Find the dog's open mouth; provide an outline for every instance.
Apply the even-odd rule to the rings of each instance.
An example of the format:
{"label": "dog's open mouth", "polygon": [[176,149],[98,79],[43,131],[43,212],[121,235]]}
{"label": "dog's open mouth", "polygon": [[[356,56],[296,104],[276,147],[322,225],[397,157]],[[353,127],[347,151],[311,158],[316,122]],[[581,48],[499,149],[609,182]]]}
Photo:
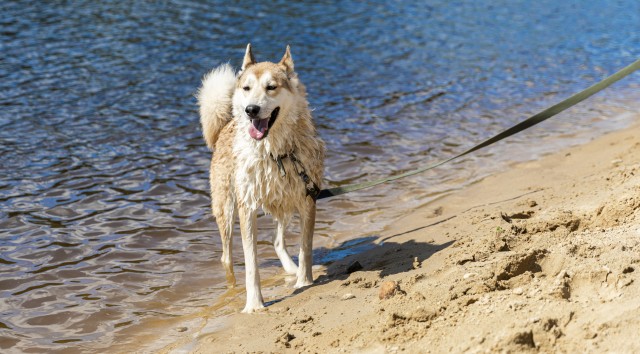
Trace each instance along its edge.
{"label": "dog's open mouth", "polygon": [[272,127],[276,119],[277,119],[280,107],[276,107],[272,112],[269,118],[259,119],[260,118],[251,119],[251,125],[249,128],[249,134],[253,139],[257,140],[261,140],[266,137],[267,137],[269,129]]}

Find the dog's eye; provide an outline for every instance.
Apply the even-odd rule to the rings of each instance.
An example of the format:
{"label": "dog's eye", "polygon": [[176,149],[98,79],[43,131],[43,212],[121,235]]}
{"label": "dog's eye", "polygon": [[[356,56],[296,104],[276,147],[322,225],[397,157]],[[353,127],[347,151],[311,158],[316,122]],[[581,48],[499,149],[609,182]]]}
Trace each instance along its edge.
{"label": "dog's eye", "polygon": [[244,86],[243,89],[245,91],[250,91],[250,87],[248,86]]}
{"label": "dog's eye", "polygon": [[272,91],[276,89],[277,87],[273,85],[269,85],[265,88],[269,91]]}

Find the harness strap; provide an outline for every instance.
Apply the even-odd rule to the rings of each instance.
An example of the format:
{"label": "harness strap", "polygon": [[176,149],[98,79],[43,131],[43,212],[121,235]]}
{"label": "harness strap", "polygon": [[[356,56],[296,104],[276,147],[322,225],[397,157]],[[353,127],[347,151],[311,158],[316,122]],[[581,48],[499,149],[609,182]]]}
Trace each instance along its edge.
{"label": "harness strap", "polygon": [[305,185],[306,196],[311,196],[315,202],[321,191],[319,187],[307,174],[303,164],[299,160],[295,154],[296,153],[291,152],[291,153],[278,156],[274,158],[272,154],[271,157],[276,163],[280,172],[281,177],[286,177],[286,172],[282,160],[286,158],[291,159],[293,165],[296,173],[299,175]]}

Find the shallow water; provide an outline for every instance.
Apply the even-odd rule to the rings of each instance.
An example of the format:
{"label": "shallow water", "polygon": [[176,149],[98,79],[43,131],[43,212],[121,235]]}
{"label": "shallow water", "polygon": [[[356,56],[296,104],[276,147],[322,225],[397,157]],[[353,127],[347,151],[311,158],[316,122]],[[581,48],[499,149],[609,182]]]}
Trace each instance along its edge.
{"label": "shallow water", "polygon": [[[246,43],[251,41],[258,60],[279,60],[286,44],[291,44],[297,70],[307,87],[317,123],[328,148],[326,186],[368,180],[444,158],[471,145],[623,67],[640,57],[640,2],[628,1],[451,2],[435,1],[417,5],[382,1],[311,4],[173,1],[169,2],[89,2],[85,3],[3,2],[0,6],[0,282],[0,348],[4,351],[102,351],[115,345],[140,345],[149,333],[166,331],[162,324],[206,309],[213,316],[237,310],[243,293],[226,293],[216,226],[208,211],[208,152],[201,138],[194,94],[204,73],[223,61],[239,66]],[[549,123],[440,169],[392,184],[320,202],[316,233],[317,263],[327,262],[365,246],[348,244],[332,254],[330,250],[353,238],[374,235],[403,213],[501,168],[511,161],[529,159],[629,123],[620,113],[635,111],[640,80],[637,74]],[[267,285],[281,286],[277,259],[269,243],[273,227],[268,217],[261,217],[260,248],[263,279]],[[241,251],[237,241],[235,257],[238,279],[243,279]],[[296,250],[295,224],[287,240]]]}

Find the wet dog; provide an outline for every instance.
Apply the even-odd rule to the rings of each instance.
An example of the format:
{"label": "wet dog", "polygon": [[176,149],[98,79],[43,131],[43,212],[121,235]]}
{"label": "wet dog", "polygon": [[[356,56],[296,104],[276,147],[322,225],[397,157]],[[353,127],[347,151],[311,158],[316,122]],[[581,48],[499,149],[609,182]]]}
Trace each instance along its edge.
{"label": "wet dog", "polygon": [[[257,263],[257,232],[256,215],[259,208],[272,215],[277,223],[277,229],[273,239],[275,250],[286,272],[297,276],[295,287],[303,287],[312,284],[312,244],[316,210],[315,199],[320,189],[325,152],[324,142],[319,138],[306,100],[306,90],[294,70],[294,65],[289,46],[279,63],[256,62],[249,43],[246,50],[241,70],[236,74],[229,64],[221,65],[206,75],[197,95],[204,138],[209,148],[213,150],[210,172],[212,211],[218,225],[222,241],[222,261],[230,283],[235,284],[231,254],[233,225],[237,215],[239,218],[246,269],[246,304],[242,312],[249,313],[264,307]],[[300,245],[299,266],[294,263],[286,248],[284,235],[288,224],[296,212],[300,215],[302,238]]]}

